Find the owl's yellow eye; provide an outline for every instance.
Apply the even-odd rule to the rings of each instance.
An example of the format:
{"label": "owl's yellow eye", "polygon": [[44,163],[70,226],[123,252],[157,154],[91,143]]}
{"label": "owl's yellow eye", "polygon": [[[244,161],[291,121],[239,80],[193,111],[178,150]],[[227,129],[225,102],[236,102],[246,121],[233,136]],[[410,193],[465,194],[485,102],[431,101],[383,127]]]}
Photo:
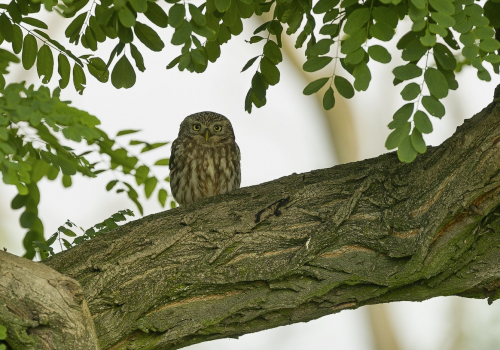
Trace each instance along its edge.
{"label": "owl's yellow eye", "polygon": [[215,125],[214,128],[214,129],[216,132],[220,132],[222,129],[223,128],[219,125]]}
{"label": "owl's yellow eye", "polygon": [[201,126],[202,125],[196,124],[193,125],[193,130],[198,131],[200,130]]}

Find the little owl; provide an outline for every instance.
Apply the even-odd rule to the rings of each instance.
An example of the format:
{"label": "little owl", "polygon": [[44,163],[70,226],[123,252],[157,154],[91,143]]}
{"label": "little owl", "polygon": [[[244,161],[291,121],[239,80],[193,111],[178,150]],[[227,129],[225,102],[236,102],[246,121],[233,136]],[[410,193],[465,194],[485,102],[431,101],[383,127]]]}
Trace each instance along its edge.
{"label": "little owl", "polygon": [[231,123],[225,116],[212,112],[201,112],[187,116],[181,124],[178,137],[172,144],[169,167],[170,171],[170,183],[173,196],[179,204],[186,205],[203,198],[232,191],[239,188],[241,179],[240,166],[240,150],[235,141],[235,137]]}

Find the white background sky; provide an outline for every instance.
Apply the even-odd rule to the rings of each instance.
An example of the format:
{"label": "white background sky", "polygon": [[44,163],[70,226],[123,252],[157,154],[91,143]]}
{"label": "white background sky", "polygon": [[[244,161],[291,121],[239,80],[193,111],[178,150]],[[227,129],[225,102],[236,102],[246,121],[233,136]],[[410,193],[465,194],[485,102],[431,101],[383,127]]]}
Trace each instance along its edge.
{"label": "white background sky", "polygon": [[[302,95],[302,91],[307,83],[286,59],[280,64],[281,82],[268,90],[267,105],[249,115],[244,110],[244,100],[255,66],[244,73],[239,73],[247,60],[261,53],[261,45],[250,45],[244,42],[259,23],[245,20],[245,32],[222,47],[222,57],[201,75],[164,69],[166,65],[179,54],[180,48],[169,45],[170,30],[161,32],[167,47],[159,54],[142,47],[147,69],[145,73],[138,73],[136,86],[128,90],[115,90],[110,83],[103,85],[88,75],[88,84],[83,96],[76,94],[71,86],[62,92],[62,99],[73,101],[73,105],[97,116],[102,122],[102,128],[112,136],[122,129],[143,129],[134,138],[150,141],[173,141],[177,135],[180,122],[191,113],[208,110],[223,114],[231,120],[242,155],[242,187],[257,184],[291,174],[334,166],[336,162],[334,152],[328,138],[327,127],[315,98]],[[370,329],[366,315],[367,311],[363,308],[355,311],[346,311],[304,324],[289,326],[245,336],[238,340],[222,340],[193,346],[193,349],[338,349],[367,350],[372,348]],[[94,181],[76,176],[71,189],[64,189],[59,180],[55,182],[41,181],[40,213],[48,237],[68,219],[85,228],[89,227],[121,209],[130,208],[137,212],[126,196],[105,192],[104,185],[114,177],[106,174]],[[398,94],[403,86],[393,87],[391,71],[400,61],[394,59],[390,65],[370,63],[373,79],[368,92],[358,93],[348,103],[352,110],[359,146],[359,159],[373,157],[385,152],[384,143],[389,131],[386,127],[394,112],[404,103]],[[392,322],[405,349],[444,349],[453,332],[451,328],[458,303],[455,298],[438,298],[422,303],[393,303],[389,309]],[[493,90],[500,80],[496,75],[491,83],[477,81],[474,69],[466,68],[459,76],[460,91],[451,93],[445,101],[447,115],[440,121],[433,117],[434,133],[425,139],[430,143],[437,146],[453,133],[457,125],[483,108],[492,100]],[[0,218],[1,226],[0,246],[15,254],[23,254],[21,243],[24,232],[19,226],[18,221],[21,212],[10,210],[10,202],[16,192],[14,188],[1,184]],[[488,320],[496,318],[498,327],[500,310],[498,302],[490,307],[482,300],[460,304],[465,313],[484,334],[493,333],[487,325]],[[38,84],[35,71],[25,72],[20,66],[12,69],[12,80],[23,79]],[[152,156],[143,158],[151,165],[156,159],[169,157],[169,146],[153,151]],[[151,214],[163,210],[155,200],[148,200],[145,206],[145,214]],[[106,46],[101,57],[106,61],[111,46]],[[158,169],[157,174],[165,177],[168,173],[166,169]],[[56,86],[58,77],[56,71],[50,86]]]}

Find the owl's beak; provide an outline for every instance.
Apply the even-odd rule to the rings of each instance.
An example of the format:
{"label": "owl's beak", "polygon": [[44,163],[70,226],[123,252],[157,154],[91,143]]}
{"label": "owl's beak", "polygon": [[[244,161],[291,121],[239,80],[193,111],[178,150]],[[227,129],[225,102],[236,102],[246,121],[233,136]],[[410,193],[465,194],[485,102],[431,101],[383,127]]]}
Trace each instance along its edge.
{"label": "owl's beak", "polygon": [[205,138],[208,143],[208,140],[210,136],[209,130],[207,129],[205,129]]}

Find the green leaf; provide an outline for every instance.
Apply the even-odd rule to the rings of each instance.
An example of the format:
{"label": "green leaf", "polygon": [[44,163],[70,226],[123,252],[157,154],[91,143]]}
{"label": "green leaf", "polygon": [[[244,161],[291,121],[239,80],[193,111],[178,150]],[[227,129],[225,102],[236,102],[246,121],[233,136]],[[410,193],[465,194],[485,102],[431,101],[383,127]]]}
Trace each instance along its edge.
{"label": "green leaf", "polygon": [[43,22],[37,19],[29,17],[23,17],[21,21],[32,26],[37,27],[43,29],[48,29],[48,26]]}
{"label": "green leaf", "polygon": [[393,28],[396,28],[398,24],[399,20],[398,15],[399,14],[390,7],[382,6],[377,6],[379,7],[374,7],[372,11],[372,16],[375,20],[377,22],[384,22],[386,23]]}
{"label": "green leaf", "polygon": [[159,143],[147,144],[142,148],[141,153],[142,153],[158,148],[168,144],[170,142],[157,142]]}
{"label": "green leaf", "polygon": [[328,25],[324,25],[320,30],[320,34],[325,35],[330,35],[331,37],[335,37],[338,35],[339,31],[339,25],[337,24],[326,24]]}
{"label": "green leaf", "polygon": [[43,76],[42,83],[47,84],[51,79],[53,71],[54,63],[52,52],[48,45],[44,44],[40,49],[37,55],[37,72],[39,77]]}
{"label": "green leaf", "polygon": [[403,162],[410,163],[415,159],[417,155],[417,151],[415,150],[413,146],[409,135],[406,135],[401,141],[398,147],[397,153],[399,160]]}
{"label": "green leaf", "polygon": [[247,93],[245,98],[244,107],[246,112],[251,113],[252,109],[252,100],[253,90],[254,89],[250,88]]}
{"label": "green leaf", "polygon": [[410,84],[406,85],[404,89],[402,90],[401,95],[402,96],[404,100],[409,101],[414,99],[419,95],[421,91],[420,86],[416,83],[408,83]]}
{"label": "green leaf", "polygon": [[427,2],[426,0],[411,0],[411,3],[418,9],[425,9]]}
{"label": "green leaf", "polygon": [[110,180],[106,186],[106,190],[109,191],[118,183],[118,180],[112,180],[111,182]]}
{"label": "green leaf", "polygon": [[336,6],[339,2],[340,1],[326,0],[320,0],[314,5],[313,10],[313,11],[315,14],[319,14],[327,12],[327,11]]}
{"label": "green leaf", "polygon": [[19,209],[25,206],[29,198],[29,196],[17,194],[13,199],[11,203],[11,208],[14,209],[14,210]]}
{"label": "green leaf", "polygon": [[342,77],[337,75],[334,79],[334,83],[337,90],[343,97],[349,99],[353,97],[354,95],[354,90],[351,83],[346,79]]}
{"label": "green leaf", "polygon": [[75,88],[79,94],[82,94],[84,89],[85,89],[86,79],[85,74],[82,68],[82,67],[77,64],[74,64],[73,71],[73,81]]}
{"label": "green leaf", "polygon": [[35,213],[31,213],[31,212],[30,212],[27,211],[23,212],[20,218],[20,221],[21,227],[25,228],[29,228],[32,227],[35,222],[37,218],[37,216]]}
{"label": "green leaf", "polygon": [[446,27],[451,27],[455,25],[455,20],[450,16],[440,12],[431,12],[431,17],[435,22],[441,26]]}
{"label": "green leaf", "polygon": [[414,119],[415,126],[421,133],[425,133],[427,134],[432,132],[433,130],[432,124],[429,118],[425,112],[418,110],[417,111],[414,116],[413,121]]}
{"label": "green leaf", "polygon": [[323,106],[325,110],[329,110],[333,108],[335,104],[334,92],[333,91],[332,87],[330,86],[326,91],[323,97]]}
{"label": "green leaf", "polygon": [[74,19],[66,29],[65,31],[65,35],[68,39],[79,33],[85,21],[87,14],[88,13],[84,12]]}
{"label": "green leaf", "polygon": [[206,24],[206,19],[204,15],[202,13],[200,9],[196,6],[192,4],[189,4],[189,11],[193,19],[197,25],[201,26],[205,26]]}
{"label": "green leaf", "polygon": [[165,207],[167,196],[167,191],[163,188],[159,190],[158,195],[158,199],[162,207]]}
{"label": "green leaf", "polygon": [[360,63],[365,57],[366,53],[362,47],[361,47],[356,50],[347,54],[345,58],[344,59],[344,63],[354,66]]}
{"label": "green leaf", "polygon": [[[140,41],[147,47],[151,50],[158,52],[162,50],[165,46],[163,42],[156,32],[150,27],[137,21],[135,24],[134,29],[135,34]],[[134,84],[135,82],[135,72],[134,74]]]}
{"label": "green leaf", "polygon": [[279,47],[274,41],[270,40],[268,40],[263,49],[264,56],[270,59],[273,64],[276,64],[280,63],[283,59],[281,51]]}
{"label": "green leaf", "polygon": [[[218,39],[216,31],[208,26],[208,25],[200,27],[201,26],[196,25],[196,23],[190,23],[191,25],[191,30],[195,33],[201,36],[206,38],[210,41],[214,41],[214,40]],[[219,34],[222,27],[223,28],[226,26],[220,26],[219,30]]]}
{"label": "green leaf", "polygon": [[251,44],[259,42],[265,39],[261,36],[254,36],[256,35],[252,36],[248,42]]}
{"label": "green leaf", "polygon": [[215,0],[215,6],[218,12],[223,13],[227,11],[230,8],[231,4],[231,0]]}
{"label": "green leaf", "polygon": [[187,42],[190,38],[191,32],[192,30],[190,22],[184,21],[175,31],[172,37],[171,42],[173,45],[181,45]]}
{"label": "green leaf", "polygon": [[354,88],[358,91],[366,91],[368,87],[371,80],[371,73],[368,67],[365,62],[361,62],[360,64],[356,65],[353,71],[353,75],[355,79],[354,84]]}
{"label": "green leaf", "polygon": [[86,30],[85,31],[85,37],[87,41],[88,46],[92,51],[96,51],[97,49],[97,41],[94,32],[90,26],[87,26]]}
{"label": "green leaf", "polygon": [[427,29],[425,36],[424,34],[424,36],[420,38],[420,42],[421,42],[423,46],[430,47],[434,46],[436,43],[436,36],[431,34]]}
{"label": "green leaf", "polygon": [[452,15],[455,11],[455,7],[451,1],[445,0],[429,0],[430,3],[435,10],[446,15]]}
{"label": "green leaf", "polygon": [[146,0],[129,0],[129,2],[134,10],[137,12],[142,13],[146,12],[148,8],[148,1]]}
{"label": "green leaf", "polygon": [[146,166],[143,165],[138,168],[137,169],[135,173],[135,177],[137,185],[140,185],[144,183],[147,179],[150,169]]}
{"label": "green leaf", "polygon": [[119,136],[130,134],[136,133],[141,131],[142,130],[134,129],[128,129],[126,130],[122,130],[118,132],[116,136],[118,137]]}
{"label": "green leaf", "polygon": [[145,189],[144,187],[146,197],[149,199],[156,186],[158,181],[155,177],[151,177],[147,179],[145,183]]}
{"label": "green leaf", "polygon": [[372,59],[381,63],[389,63],[391,60],[391,56],[390,54],[385,47],[378,45],[373,45],[368,48],[368,54]]}
{"label": "green leaf", "polygon": [[403,66],[399,66],[394,69],[393,73],[396,78],[400,80],[409,80],[418,77],[422,74],[422,69],[416,65],[411,63],[408,64]]}
{"label": "green leaf", "polygon": [[307,72],[314,72],[319,70],[323,68],[330,63],[333,59],[332,57],[327,56],[323,56],[321,57],[314,57],[306,61],[303,66],[303,70]]}
{"label": "green leaf", "polygon": [[62,178],[62,183],[64,188],[68,188],[71,187],[72,183],[72,181],[71,176],[65,175],[63,175]]}
{"label": "green leaf", "polygon": [[194,62],[200,65],[202,65],[206,66],[207,62],[207,61],[204,55],[197,49],[193,49],[195,50],[191,50],[191,57],[192,57]]}
{"label": "green leaf", "polygon": [[144,64],[144,60],[142,55],[135,45],[134,46],[131,42],[130,45],[130,49],[133,60],[134,59],[136,66],[139,70],[139,71],[143,72],[147,69],[146,68]]}
{"label": "green leaf", "polygon": [[114,87],[118,89],[123,88],[127,89],[131,87],[135,84],[136,80],[136,75],[134,70],[132,66],[127,58],[125,53],[118,61],[114,67],[111,76],[111,80]]}
{"label": "green leaf", "polygon": [[374,25],[370,26],[369,31],[370,35],[382,41],[390,41],[393,37],[395,33],[395,31],[393,27],[392,27],[388,24],[384,22],[378,22]]}
{"label": "green leaf", "polygon": [[89,64],[87,66],[89,73],[91,73],[99,82],[106,83],[109,79],[109,72],[108,68],[106,64],[101,58],[97,57],[93,57],[88,60]]}
{"label": "green leaf", "polygon": [[448,85],[445,76],[438,70],[434,68],[428,67],[424,75],[424,79],[429,90],[431,94],[438,99],[446,97],[448,94]]}
{"label": "green leaf", "polygon": [[22,62],[24,69],[28,70],[29,69],[34,65],[37,55],[38,50],[36,38],[30,34],[27,34],[24,39],[23,49],[22,56]]}
{"label": "green leaf", "polygon": [[[205,45],[205,48],[207,52],[208,59],[210,62],[214,62],[219,58],[221,53],[220,46],[217,41],[207,41]],[[254,63],[256,59],[256,58],[255,59],[250,65]],[[250,61],[246,63],[248,64]]]}
{"label": "green leaf", "polygon": [[416,38],[416,39],[409,43],[404,49],[402,55],[403,60],[413,62],[419,61],[428,50],[428,47],[423,46],[419,38]]}
{"label": "green leaf", "polygon": [[445,27],[432,23],[430,23],[429,26],[429,31],[434,34],[438,34],[442,37],[444,37],[448,36],[448,32]]}
{"label": "green leaf", "polygon": [[161,159],[157,161],[156,161],[154,165],[163,166],[168,166],[169,164],[169,158],[163,158],[165,159]]}
{"label": "green leaf", "polygon": [[476,39],[486,39],[491,38],[495,36],[495,32],[493,28],[487,27],[479,27],[473,29],[472,33]]}
{"label": "green leaf", "polygon": [[500,27],[500,3],[495,1],[486,1],[484,5],[484,16],[488,18],[491,27],[496,28]]}
{"label": "green leaf", "polygon": [[427,148],[426,144],[422,136],[422,134],[419,130],[415,129],[412,131],[411,138],[411,142],[413,147],[417,152],[422,154],[426,152]]}
{"label": "green leaf", "polygon": [[271,85],[274,85],[278,83],[280,79],[280,73],[278,69],[272,62],[269,58],[265,57],[263,57],[260,62],[260,69],[263,77],[266,82]]}
{"label": "green leaf", "polygon": [[[152,23],[161,28],[165,28],[168,26],[169,22],[169,18],[163,9],[154,2],[147,1],[147,10],[144,14]],[[182,16],[182,20],[183,18],[185,16]]]}
{"label": "green leaf", "polygon": [[434,46],[433,51],[434,57],[435,59],[444,69],[449,70],[453,70],[456,68],[457,64],[456,60],[454,56],[448,48],[448,47],[442,44],[439,43]]}
{"label": "green leaf", "polygon": [[346,40],[342,41],[341,50],[342,53],[347,54],[356,50],[366,41],[367,37],[367,35],[366,30],[362,29],[361,29],[349,36]]}
{"label": "green leaf", "polygon": [[313,45],[309,51],[310,55],[314,56],[327,54],[330,50],[330,46],[334,43],[332,39],[322,39],[319,41],[314,45]]}
{"label": "green leaf", "polygon": [[252,94],[256,96],[258,100],[264,100],[266,95],[266,85],[264,81],[260,72],[256,72],[253,77],[252,80]]}
{"label": "green leaf", "polygon": [[326,78],[321,78],[314,81],[310,83],[304,88],[303,93],[305,95],[310,95],[317,92],[320,89],[324,86],[329,79],[328,77],[324,77]]}
{"label": "green leaf", "polygon": [[405,122],[395,129],[395,130],[390,133],[386,141],[385,146],[388,150],[394,149],[394,148],[398,147],[404,137],[408,136],[411,129],[411,123],[407,122]]}
{"label": "green leaf", "polygon": [[13,32],[13,39],[12,44],[13,52],[18,55],[21,51],[23,44],[23,34],[21,29],[18,25],[14,25],[12,26]]}
{"label": "green leaf", "polygon": [[462,55],[470,61],[472,61],[477,57],[479,53],[479,49],[477,46],[473,45],[474,46],[465,46],[462,50]]}
{"label": "green leaf", "polygon": [[183,56],[184,55],[180,55],[178,56],[171,61],[166,67],[166,69],[171,69],[177,65],[180,61]]}
{"label": "green leaf", "polygon": [[500,47],[500,42],[493,38],[482,39],[479,45],[479,48],[484,51],[487,52],[493,52],[499,49]]}
{"label": "green leaf", "polygon": [[348,17],[347,15],[347,20],[343,30],[346,34],[350,34],[354,33],[363,27],[367,23],[370,18],[370,9],[366,7],[362,7],[353,11]]}
{"label": "green leaf", "polygon": [[58,72],[61,78],[59,81],[59,86],[62,90],[68,86],[70,77],[70,71],[71,69],[70,64],[68,59],[64,54],[60,53],[58,56]]}
{"label": "green leaf", "polygon": [[441,102],[433,96],[423,96],[422,100],[422,104],[427,111],[433,116],[438,118],[442,118],[445,114],[445,108]]}
{"label": "green leaf", "polygon": [[127,28],[130,28],[134,26],[136,22],[135,17],[132,12],[127,8],[129,7],[122,7],[118,12],[118,17],[123,26]]}
{"label": "green leaf", "polygon": [[12,42],[13,38],[13,31],[12,24],[10,20],[6,15],[4,11],[0,16],[0,33],[6,41],[11,42]]}
{"label": "green leaf", "polygon": [[11,1],[7,7],[7,9],[10,15],[12,20],[16,23],[20,23],[22,18],[22,16],[19,8],[15,1]]}
{"label": "green leaf", "polygon": [[184,21],[186,12],[185,9],[184,5],[179,4],[175,4],[170,8],[169,13],[169,22],[170,26],[174,28],[178,28]]}
{"label": "green leaf", "polygon": [[253,63],[261,56],[255,56],[246,63],[241,72],[243,72],[247,70],[247,69],[253,65]]}

